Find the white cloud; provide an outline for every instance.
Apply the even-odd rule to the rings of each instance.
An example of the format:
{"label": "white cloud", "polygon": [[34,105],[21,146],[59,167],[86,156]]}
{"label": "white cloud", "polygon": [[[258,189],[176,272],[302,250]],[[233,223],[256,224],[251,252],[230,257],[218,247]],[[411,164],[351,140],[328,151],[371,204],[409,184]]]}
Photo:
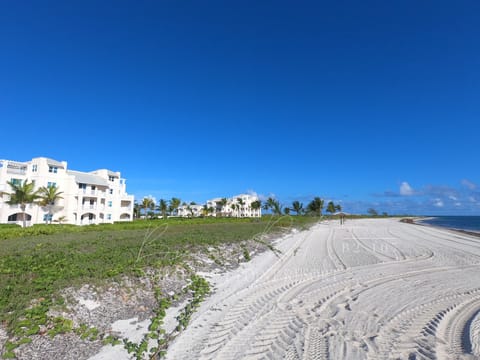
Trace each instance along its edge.
{"label": "white cloud", "polygon": [[409,182],[402,182],[400,186],[400,194],[406,196],[412,195],[414,194],[414,190],[412,188],[408,183]]}
{"label": "white cloud", "polygon": [[436,200],[435,198],[433,205],[436,207],[443,207],[444,205],[443,201],[441,199],[437,198]]}
{"label": "white cloud", "polygon": [[458,198],[452,195],[450,195],[449,198],[450,199],[453,201],[457,201],[458,199]]}
{"label": "white cloud", "polygon": [[477,185],[474,183],[466,179],[463,179],[461,182],[462,185],[467,188],[471,190],[472,190],[476,189]]}
{"label": "white cloud", "polygon": [[260,194],[253,190],[250,189],[245,192],[245,193],[249,195],[256,196],[257,196],[260,201],[266,201],[269,197],[276,198],[275,194],[271,193],[267,195],[263,194]]}

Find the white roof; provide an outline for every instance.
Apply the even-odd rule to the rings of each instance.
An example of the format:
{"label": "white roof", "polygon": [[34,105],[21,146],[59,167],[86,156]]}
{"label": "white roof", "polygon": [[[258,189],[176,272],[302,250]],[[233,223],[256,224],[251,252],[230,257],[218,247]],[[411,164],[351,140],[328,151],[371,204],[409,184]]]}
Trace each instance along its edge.
{"label": "white roof", "polygon": [[74,176],[77,183],[82,183],[108,187],[109,185],[108,181],[105,179],[97,175],[82,172],[69,170],[67,173]]}
{"label": "white roof", "polygon": [[46,158],[47,164],[50,165],[59,167],[64,168],[64,164],[63,163],[56,160],[50,159],[51,158]]}

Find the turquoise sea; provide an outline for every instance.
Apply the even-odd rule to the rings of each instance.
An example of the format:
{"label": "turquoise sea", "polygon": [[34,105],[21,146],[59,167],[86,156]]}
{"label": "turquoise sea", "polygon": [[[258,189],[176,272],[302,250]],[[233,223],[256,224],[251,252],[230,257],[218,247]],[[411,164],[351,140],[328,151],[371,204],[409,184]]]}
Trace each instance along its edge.
{"label": "turquoise sea", "polygon": [[425,219],[420,221],[422,223],[449,228],[464,230],[468,230],[473,231],[480,232],[480,216],[439,216]]}

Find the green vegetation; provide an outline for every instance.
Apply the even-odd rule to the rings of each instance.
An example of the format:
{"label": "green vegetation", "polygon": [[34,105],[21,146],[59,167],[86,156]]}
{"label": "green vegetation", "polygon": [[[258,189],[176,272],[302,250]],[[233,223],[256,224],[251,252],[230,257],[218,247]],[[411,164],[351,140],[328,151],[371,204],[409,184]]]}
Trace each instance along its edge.
{"label": "green vegetation", "polygon": [[303,203],[302,203],[298,201],[293,201],[292,203],[291,210],[293,210],[298,215],[302,215],[303,211],[304,211],[303,207]]}
{"label": "green vegetation", "polygon": [[[0,321],[7,325],[8,332],[20,339],[39,332],[40,327],[48,323],[51,336],[68,331],[78,331],[88,338],[93,337],[94,332],[86,329],[72,329],[72,325],[67,319],[55,318],[47,318],[48,309],[55,305],[62,305],[62,298],[58,297],[59,290],[71,286],[79,286],[83,284],[101,284],[110,279],[123,275],[135,277],[144,274],[144,269],[184,264],[192,252],[205,251],[207,247],[225,243],[240,242],[250,239],[259,239],[258,234],[280,231],[291,226],[304,227],[316,220],[308,217],[265,217],[259,219],[214,218],[192,219],[141,220],[132,222],[79,227],[70,225],[37,225],[26,228],[15,226],[0,226]],[[250,257],[245,253],[245,260]]]}
{"label": "green vegetation", "polygon": [[308,205],[307,207],[307,211],[313,215],[320,216],[322,216],[322,212],[324,205],[324,200],[319,197],[315,197]]}
{"label": "green vegetation", "polygon": [[340,211],[342,210],[341,205],[337,204],[336,206],[333,201],[329,201],[329,203],[327,205],[327,210],[325,210],[331,214],[334,214],[335,212]]}

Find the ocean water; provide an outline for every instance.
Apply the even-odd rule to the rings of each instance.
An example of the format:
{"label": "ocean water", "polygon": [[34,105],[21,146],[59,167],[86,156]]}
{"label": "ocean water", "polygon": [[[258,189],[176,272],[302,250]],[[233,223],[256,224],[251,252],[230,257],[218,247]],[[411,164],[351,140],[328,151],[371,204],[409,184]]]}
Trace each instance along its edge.
{"label": "ocean water", "polygon": [[459,229],[464,230],[470,230],[480,232],[480,216],[437,216],[439,217],[434,217],[423,220],[421,220],[421,224],[422,223],[449,228]]}

